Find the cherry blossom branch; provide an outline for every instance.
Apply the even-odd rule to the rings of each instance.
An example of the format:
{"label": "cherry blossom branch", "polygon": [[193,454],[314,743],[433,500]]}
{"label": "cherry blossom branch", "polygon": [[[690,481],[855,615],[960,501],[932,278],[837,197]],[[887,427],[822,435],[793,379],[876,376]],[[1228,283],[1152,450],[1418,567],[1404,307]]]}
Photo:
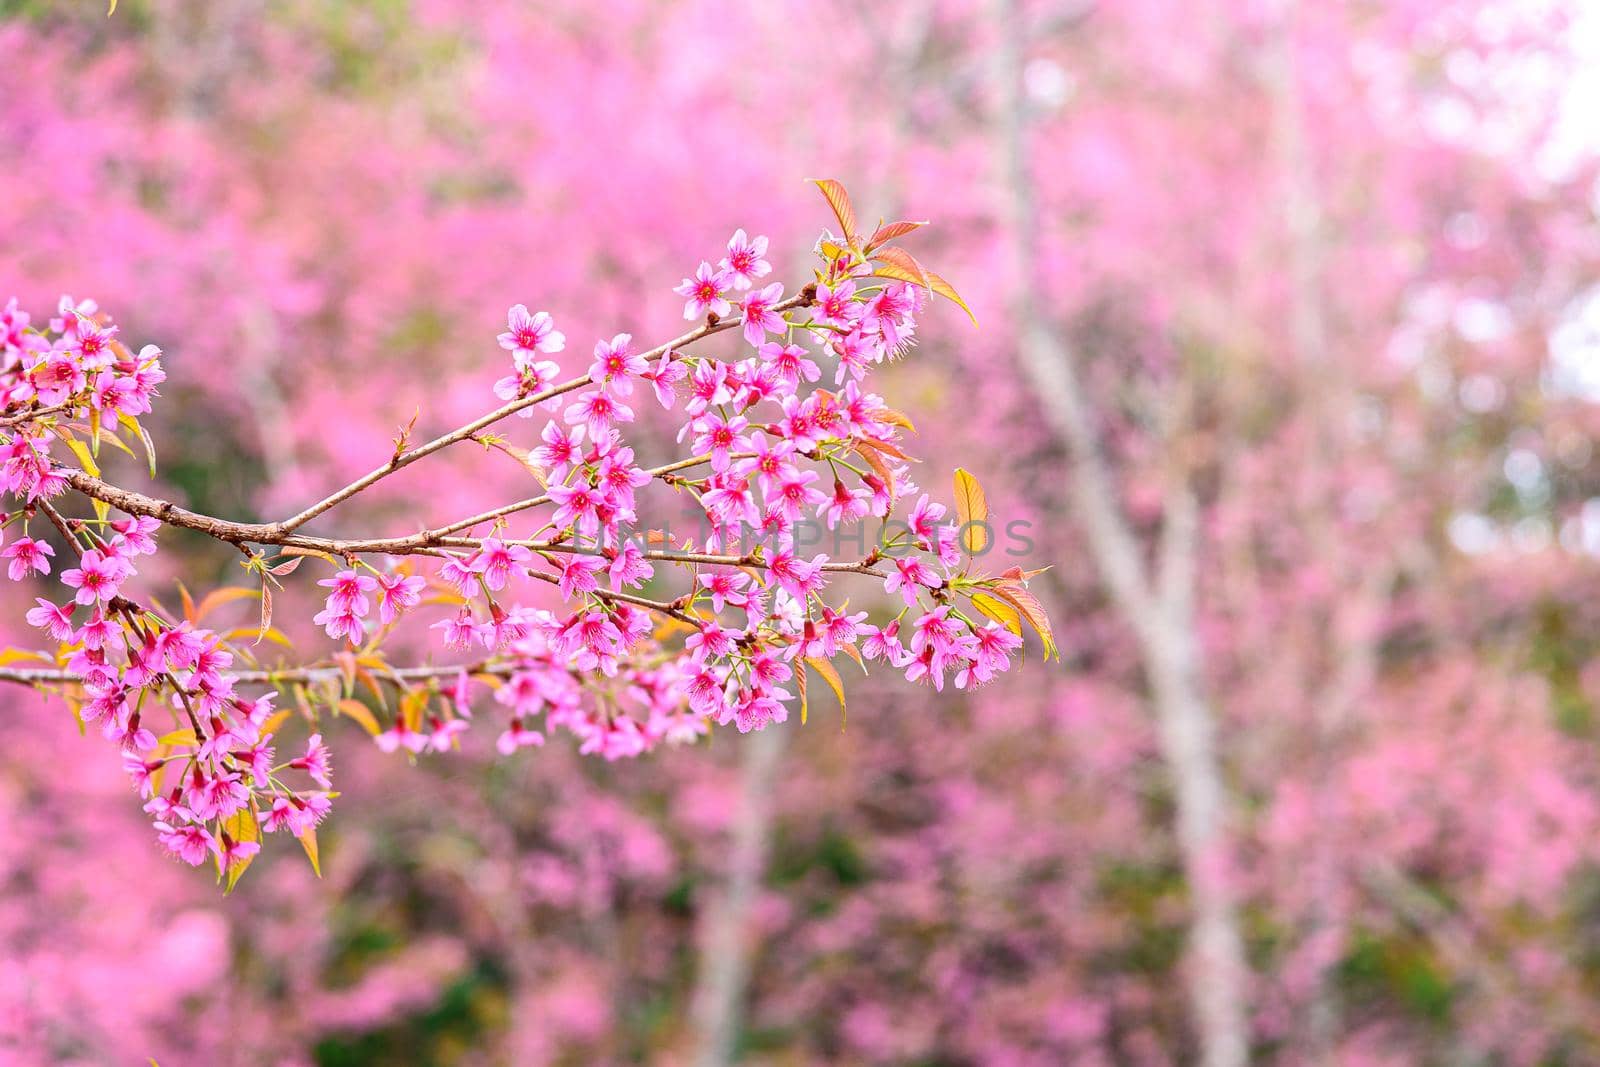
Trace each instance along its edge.
{"label": "cherry blossom branch", "polygon": [[[389,461],[288,519],[272,526],[287,534],[388,476],[435,452],[471,437],[490,426],[519,411],[591,384],[589,376],[581,376],[534,394],[511,401],[499,408],[410,451],[397,451]],[[713,314],[702,326],[640,354],[647,361],[738,325],[743,320],[735,318],[719,319]],[[810,305],[815,293],[814,287],[808,286],[796,295],[773,306],[772,311],[779,312]]]}
{"label": "cherry blossom branch", "polygon": [[[384,751],[450,752],[472,717],[471,675],[493,671],[494,701],[507,709],[496,747],[507,755],[561,728],[580,738],[581,750],[616,760],[704,736],[715,722],[749,732],[786,719],[793,700],[805,720],[810,671],[845,700],[834,658],[884,660],[915,683],[981,685],[1009,667],[1025,617],[1053,652],[1049,624],[1018,567],[990,577],[972,569],[987,542],[987,503],[973,476],[958,470],[956,516],[925,494],[906,512],[904,529],[854,561],[803,556],[811,514],[831,528],[893,520],[897,501],[915,492],[898,438],[911,421],[862,385],[872,366],[904,355],[915,341],[923,287],[961,302],[947,283],[889,241],[921,224],[899,221],[862,234],[842,187],[818,182],[844,233],[819,241],[817,281],[785,301],[781,282],[765,283],[767,239],[735,232],[719,268],[706,261],[677,290],[696,329],[641,353],[624,333],[596,343],[589,373],[554,386],[566,340],[548,314],[513,305],[500,341],[516,371],[493,386],[509,402],[413,449],[404,430],[387,462],[282,522],[235,522],[103,480],[95,458],[102,440],[126,449],[121,430],[155,450],[141,422],[166,377],[156,345],[132,352],[97,308],[64,298],[46,330],[13,303],[4,309],[0,489],[22,502],[0,518],[0,553],[11,581],[54,574],[67,599],[37,597],[25,620],[56,642],[39,667],[0,667],[0,681],[64,690],[78,718],[117,745],[163,845],[190,865],[212,858],[231,889],[266,833],[287,829],[316,856],[313,832],[334,797],[322,735],[311,733],[304,754],[276,763],[277,691],[249,698],[235,687],[343,680],[342,695],[316,694],[362,724]],[[544,493],[404,536],[360,538],[307,535],[300,528],[403,468],[463,440],[523,453],[486,430],[510,415],[584,388],[542,431],[536,470],[550,470]],[[190,530],[237,548],[260,583],[260,625],[215,629],[203,622],[212,609],[258,593],[238,587],[182,599],[182,612],[151,611],[122,594],[164,526]],[[284,638],[272,628],[273,590],[310,555],[334,564],[317,624],[346,651],[304,664],[265,670],[243,641]],[[626,400],[645,381],[668,411],[688,379],[680,434],[695,454],[644,470],[620,427],[635,420]],[[430,625],[448,649],[483,648],[478,665],[391,668],[380,649],[404,614],[443,599],[454,612]],[[635,492],[654,481],[690,496],[709,522],[703,545],[662,532],[637,537]],[[869,575],[905,605],[871,626],[868,612],[823,599],[827,572]],[[688,345],[739,325],[753,353],[728,361],[687,354]],[[696,569],[688,588],[667,601],[642,595],[661,563]],[[526,540],[508,539],[508,517],[544,505],[560,505]],[[353,681],[400,690],[398,706],[376,710],[351,698]],[[94,502],[94,518],[65,517],[50,500],[70,488]],[[531,582],[558,587],[563,605],[552,611],[518,599]],[[28,531],[41,514],[65,539],[67,557]],[[432,573],[363,555],[436,557]],[[808,389],[823,373],[814,356],[836,361],[835,386]],[[76,466],[50,454],[57,443],[74,453]],[[456,685],[409,686],[456,675]],[[811,308],[803,323],[784,312]],[[682,625],[657,627],[650,613]]]}
{"label": "cherry blossom branch", "polygon": [[[60,467],[56,470],[80,493],[134,515],[150,517],[170,526],[188,529],[237,547],[250,544],[317,551],[344,557],[367,553],[392,555],[437,554],[440,548],[481,549],[483,538],[445,536],[445,530],[463,528],[463,524],[393,538],[332,538],[286,533],[275,524],[237,522],[183,508],[173,502],[120,487],[75,468]],[[764,568],[766,563],[757,553],[721,554],[646,550],[641,557],[653,561]],[[598,553],[596,549],[561,541],[509,538],[501,543],[542,551],[566,553]],[[856,562],[831,562],[821,565],[825,571],[877,574],[872,566],[884,557],[876,552]],[[696,457],[646,471],[655,475],[705,462],[708,457]],[[548,496],[519,503],[528,507],[551,503]],[[475,516],[473,526],[489,519]]]}
{"label": "cherry blossom branch", "polygon": [[[335,681],[345,676],[345,669],[338,666],[302,666],[275,670],[244,670],[229,672],[236,681],[243,684],[265,684],[270,685]],[[509,674],[509,667],[488,661],[480,661],[472,664],[392,668],[379,672],[378,676],[410,682],[456,677],[463,672],[469,674]],[[0,681],[28,685],[81,683],[84,675],[69,670],[54,668],[24,668],[0,667]]]}

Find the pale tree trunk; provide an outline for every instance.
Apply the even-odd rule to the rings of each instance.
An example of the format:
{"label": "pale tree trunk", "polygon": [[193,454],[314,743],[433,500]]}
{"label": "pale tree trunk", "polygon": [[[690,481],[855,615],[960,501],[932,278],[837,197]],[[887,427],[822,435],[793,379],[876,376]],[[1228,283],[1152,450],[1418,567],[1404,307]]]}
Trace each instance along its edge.
{"label": "pale tree trunk", "polygon": [[1214,714],[1205,697],[1194,620],[1195,561],[1198,537],[1198,506],[1186,475],[1178,473],[1167,493],[1163,531],[1155,565],[1149,565],[1120,505],[1115,480],[1103,453],[1073,351],[1035,302],[1031,280],[1038,271],[1037,214],[1027,155],[1027,111],[1021,83],[1024,28],[1014,0],[994,0],[994,12],[1002,39],[995,56],[1001,101],[998,122],[1002,207],[1013,252],[1021,364],[1037,391],[1045,418],[1069,450],[1071,495],[1094,562],[1118,612],[1136,636],[1149,687],[1161,751],[1172,779],[1177,813],[1176,835],[1192,909],[1185,977],[1201,1067],[1241,1067],[1248,1062],[1247,971],[1229,860],[1229,803],[1217,751]]}
{"label": "pale tree trunk", "polygon": [[735,814],[723,892],[704,906],[698,971],[691,1007],[695,1046],[692,1062],[698,1067],[726,1067],[731,1063],[741,1026],[752,951],[752,915],[767,863],[773,816],[773,797],[788,733],[778,725],[770,727],[740,739],[743,778],[738,810]]}

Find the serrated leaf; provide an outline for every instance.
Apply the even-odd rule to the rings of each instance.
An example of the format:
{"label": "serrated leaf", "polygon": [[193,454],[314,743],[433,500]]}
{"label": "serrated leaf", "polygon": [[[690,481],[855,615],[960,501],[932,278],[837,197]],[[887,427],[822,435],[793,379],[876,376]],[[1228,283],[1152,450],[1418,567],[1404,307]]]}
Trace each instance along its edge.
{"label": "serrated leaf", "polygon": [[157,739],[159,745],[179,745],[190,746],[198,744],[198,740],[192,728],[182,728],[163,735]]}
{"label": "serrated leaf", "polygon": [[880,225],[867,241],[866,250],[869,252],[886,242],[913,232],[917,229],[928,224],[927,220],[914,221],[905,220]]}
{"label": "serrated leaf", "polygon": [[879,265],[878,269],[874,272],[875,276],[886,277],[922,285],[931,291],[950,300],[957,305],[968,315],[974,326],[979,325],[975,315],[965,301],[948,281],[934,272],[923,270],[919,272],[910,271],[898,265],[885,263]]}
{"label": "serrated leaf", "polygon": [[838,181],[831,179],[813,179],[814,184],[818,186],[828,203],[840,225],[844,236],[853,246],[857,243],[857,222],[855,212],[844,186]]}
{"label": "serrated leaf", "polygon": [[874,261],[883,266],[890,266],[902,272],[905,280],[911,281],[931,291],[932,287],[931,276],[914,256],[905,249],[897,247],[886,247],[878,250],[873,257]]}
{"label": "serrated leaf", "polygon": [[1033,595],[1019,585],[1011,582],[1001,582],[992,587],[993,593],[1017,609],[1039,635],[1043,643],[1046,656],[1053,656],[1059,660],[1060,654],[1053,636],[1053,630],[1044,608]]}
{"label": "serrated leaf", "polygon": [[990,542],[990,532],[987,525],[988,509],[985,493],[977,479],[963,468],[957,468],[954,473],[955,491],[955,500],[962,544],[969,555],[976,556],[985,550]]}

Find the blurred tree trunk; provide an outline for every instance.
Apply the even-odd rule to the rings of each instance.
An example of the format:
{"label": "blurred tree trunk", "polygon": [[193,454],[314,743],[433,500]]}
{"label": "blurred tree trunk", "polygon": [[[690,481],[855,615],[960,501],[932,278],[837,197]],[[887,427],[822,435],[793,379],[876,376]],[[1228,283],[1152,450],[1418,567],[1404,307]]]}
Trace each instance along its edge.
{"label": "blurred tree trunk", "polygon": [[1229,806],[1215,741],[1215,716],[1204,694],[1194,622],[1198,503],[1185,473],[1176,472],[1166,494],[1163,528],[1155,564],[1147,566],[1137,537],[1121,509],[1115,479],[1104,455],[1072,350],[1039,309],[1030,280],[1038,274],[1037,213],[1027,154],[1027,117],[1022,78],[1024,28],[1015,0],[995,0],[996,21],[1002,39],[996,54],[1000,112],[997,127],[1000,153],[1002,208],[1012,249],[1021,364],[1036,387],[1046,419],[1069,450],[1073,500],[1096,566],[1116,608],[1137,639],[1163,756],[1172,777],[1177,811],[1177,838],[1192,908],[1186,980],[1203,1067],[1242,1067],[1249,1059],[1245,960],[1230,869],[1227,829]]}
{"label": "blurred tree trunk", "polygon": [[732,824],[732,838],[723,893],[703,904],[699,969],[691,1006],[695,1067],[726,1067],[731,1064],[740,1031],[752,952],[751,918],[767,863],[773,816],[773,796],[788,733],[776,725],[739,739],[743,768],[743,782],[739,806]]}

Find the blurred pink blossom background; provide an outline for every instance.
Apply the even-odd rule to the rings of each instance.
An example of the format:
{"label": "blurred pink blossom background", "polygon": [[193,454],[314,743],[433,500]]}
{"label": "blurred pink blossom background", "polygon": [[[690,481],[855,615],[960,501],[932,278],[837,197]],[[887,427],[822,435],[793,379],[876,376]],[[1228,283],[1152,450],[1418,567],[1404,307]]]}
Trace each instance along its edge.
{"label": "blurred pink blossom background", "polygon": [[[64,291],[114,310],[126,333],[164,347],[162,490],[201,509],[257,521],[316,497],[372,466],[404,423],[448,428],[482,410],[503,357],[493,340],[511,303],[549,308],[572,338],[673,336],[683,321],[672,287],[740,227],[771,236],[775,268],[792,275],[830,219],[808,177],[844,180],[863,215],[932,220],[918,254],[961,288],[981,326],[940,304],[880,391],[916,416],[924,482],[957,465],[982,473],[995,514],[1027,525],[1062,652],[971,693],[856,682],[847,725],[821,700],[808,721],[610,766],[555,743],[502,760],[485,741],[411,766],[339,723],[341,808],[324,830],[320,881],[294,849],[266,854],[232,897],[155,848],[115,758],[79,733],[67,709],[19,691],[0,695],[0,1064],[226,1065],[535,1064],[1280,1065],[1600,1063],[1600,608],[1600,236],[1593,110],[1599,14],[1572,2],[884,0],[881,4],[648,2],[122,0],[115,10],[14,0],[0,7],[0,294],[49,308]],[[466,455],[391,479],[358,516],[377,533],[520,496],[526,472]],[[204,589],[239,579],[226,551],[175,537],[183,567],[157,579]],[[21,639],[17,586],[3,590],[7,644]]]}

